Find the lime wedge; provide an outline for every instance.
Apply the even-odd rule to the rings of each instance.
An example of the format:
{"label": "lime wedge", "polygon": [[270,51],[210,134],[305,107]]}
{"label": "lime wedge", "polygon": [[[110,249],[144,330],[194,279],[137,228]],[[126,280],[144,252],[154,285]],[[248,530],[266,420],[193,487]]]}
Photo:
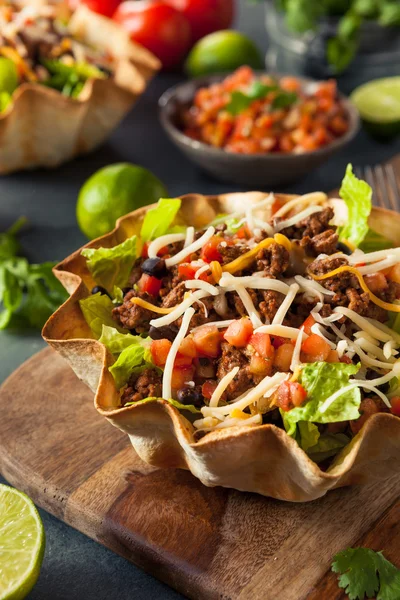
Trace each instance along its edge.
{"label": "lime wedge", "polygon": [[400,130],[400,76],[385,78],[373,80],[355,89],[351,95],[351,99],[358,109],[363,120],[369,130],[373,133],[387,137],[396,135]]}
{"label": "lime wedge", "polygon": [[45,537],[43,525],[37,510],[28,496],[13,488],[0,484],[0,600],[22,600],[29,593],[36,582],[39,574],[45,547]]}

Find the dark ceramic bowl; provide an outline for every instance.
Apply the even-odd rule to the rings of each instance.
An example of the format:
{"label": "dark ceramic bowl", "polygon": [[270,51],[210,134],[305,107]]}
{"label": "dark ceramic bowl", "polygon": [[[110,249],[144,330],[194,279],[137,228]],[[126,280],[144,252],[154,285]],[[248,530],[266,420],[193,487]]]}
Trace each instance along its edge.
{"label": "dark ceramic bowl", "polygon": [[[349,116],[349,129],[346,134],[326,146],[314,151],[301,154],[288,154],[278,153],[247,155],[228,152],[195,140],[185,135],[180,128],[180,120],[182,111],[190,105],[198,88],[203,87],[222,80],[227,74],[204,77],[192,80],[175,86],[166,91],[159,100],[159,113],[161,122],[170,139],[177,145],[188,158],[215,178],[227,182],[247,186],[254,188],[257,186],[272,187],[291,183],[301,178],[319,166],[341,150],[353,139],[359,128],[359,117],[357,109],[345,96],[339,95]],[[301,78],[304,88],[316,84],[313,80]]]}

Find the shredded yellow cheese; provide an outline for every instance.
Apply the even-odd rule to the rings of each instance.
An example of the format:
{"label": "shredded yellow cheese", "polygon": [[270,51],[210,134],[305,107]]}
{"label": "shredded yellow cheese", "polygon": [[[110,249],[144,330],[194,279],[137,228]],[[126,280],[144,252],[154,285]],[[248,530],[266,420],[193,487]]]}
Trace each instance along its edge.
{"label": "shredded yellow cheese", "polygon": [[266,248],[276,242],[273,238],[266,238],[249,251],[227,264],[222,267],[222,270],[231,274],[239,270],[242,270],[250,266],[253,260],[256,255],[262,248]]}
{"label": "shredded yellow cheese", "polygon": [[231,414],[231,418],[246,419],[250,418],[251,415],[249,414],[244,413],[242,410],[238,409],[234,409]]}
{"label": "shredded yellow cheese", "polygon": [[29,80],[35,83],[38,79],[34,72],[30,69],[28,65],[18,53],[15,49],[7,46],[0,47],[0,53],[7,58],[14,62],[17,66],[27,78]]}
{"label": "shredded yellow cheese", "polygon": [[223,273],[221,265],[218,261],[213,261],[210,263],[210,267],[212,275],[215,281],[215,283],[218,283],[221,278]]}
{"label": "shredded yellow cheese", "polygon": [[176,307],[166,308],[158,307],[140,298],[135,297],[131,299],[131,303],[142,307],[155,313],[164,314],[168,314],[173,311]]}
{"label": "shredded yellow cheese", "polygon": [[292,248],[292,244],[288,238],[284,235],[280,233],[275,233],[274,238],[275,242],[285,247],[288,252],[290,252]]}
{"label": "shredded yellow cheese", "polygon": [[301,367],[297,366],[294,371],[293,374],[289,380],[289,382],[296,382],[298,379],[300,375],[301,371]]}
{"label": "shredded yellow cheese", "polygon": [[333,277],[343,272],[350,272],[356,276],[363,291],[368,294],[372,302],[384,309],[389,311],[396,312],[400,313],[400,305],[389,303],[382,300],[372,293],[365,282],[363,277],[361,273],[354,267],[344,265],[323,275],[315,275],[311,272],[310,274],[312,278],[318,281]]}

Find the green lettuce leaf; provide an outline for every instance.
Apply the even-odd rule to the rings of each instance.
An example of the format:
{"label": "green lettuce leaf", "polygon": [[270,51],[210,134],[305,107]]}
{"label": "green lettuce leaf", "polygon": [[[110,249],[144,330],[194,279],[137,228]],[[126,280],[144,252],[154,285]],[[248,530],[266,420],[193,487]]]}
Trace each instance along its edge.
{"label": "green lettuce leaf", "polygon": [[[101,336],[99,340],[102,343],[108,348],[111,353],[116,355],[120,354],[123,350],[132,345],[144,342],[146,339],[139,336],[135,336],[129,333],[122,333],[114,327],[103,325],[102,330]],[[150,338],[145,338],[148,340],[148,344],[150,344]]]}
{"label": "green lettuce leaf", "polygon": [[316,445],[308,448],[307,453],[313,461],[317,463],[322,461],[335,455],[350,442],[350,438],[343,433],[331,434],[326,433],[321,435]]}
{"label": "green lettuce leaf", "polygon": [[112,293],[115,287],[124,287],[128,282],[130,273],[137,255],[137,237],[133,236],[122,243],[112,248],[96,248],[98,249],[87,248],[83,249],[81,253],[87,260],[87,266],[97,284],[102,286]]}
{"label": "green lettuce leaf", "polygon": [[167,233],[171,226],[181,206],[181,200],[178,198],[173,198],[169,199],[160,199],[156,207],[148,211],[145,216],[142,226],[140,235],[143,242],[149,241]]}
{"label": "green lettuce leaf", "polygon": [[340,197],[345,201],[348,211],[348,223],[339,229],[339,239],[348,241],[358,247],[368,233],[368,219],[372,206],[372,188],[364,181],[360,180],[353,174],[352,165],[348,164],[345,175],[339,193]]}
{"label": "green lettuce leaf", "polygon": [[307,392],[306,402],[301,406],[294,408],[287,412],[281,411],[285,429],[290,436],[296,437],[297,429],[296,425],[301,421],[316,423],[338,422],[356,419],[359,417],[359,408],[361,400],[360,388],[355,388],[338,397],[325,412],[321,413],[320,409],[325,400],[334,393],[348,385],[350,375],[355,375],[361,366],[352,364],[316,362],[308,364],[301,370],[300,382]]}
{"label": "green lettuce leaf", "polygon": [[99,339],[102,333],[103,324],[104,325],[115,328],[120,332],[125,331],[121,328],[118,328],[112,317],[112,310],[114,306],[111,300],[108,296],[97,293],[79,301],[83,315],[93,334],[96,339]]}
{"label": "green lettuce leaf", "polygon": [[387,249],[395,247],[394,246],[393,242],[382,235],[376,232],[369,227],[367,233],[363,241],[359,245],[359,247],[362,251],[367,253]]}
{"label": "green lettuce leaf", "polygon": [[[193,405],[186,405],[182,404],[177,401],[172,399],[165,400],[179,410],[186,410],[192,413],[196,414],[202,412]],[[135,402],[129,402],[124,405],[126,406],[134,406],[151,402],[157,401],[159,399],[155,397],[149,397],[142,400]]]}
{"label": "green lettuce leaf", "polygon": [[130,376],[133,374],[142,372],[146,368],[154,368],[151,357],[150,348],[151,338],[142,338],[139,336],[131,336],[136,338],[134,343],[131,344],[121,351],[117,360],[109,369],[114,378],[117,389],[121,389],[128,381]]}
{"label": "green lettuce leaf", "polygon": [[296,437],[301,448],[306,452],[307,452],[310,447],[314,447],[317,444],[320,437],[320,433],[318,427],[314,424],[310,422],[304,421],[299,421],[298,424],[298,432]]}

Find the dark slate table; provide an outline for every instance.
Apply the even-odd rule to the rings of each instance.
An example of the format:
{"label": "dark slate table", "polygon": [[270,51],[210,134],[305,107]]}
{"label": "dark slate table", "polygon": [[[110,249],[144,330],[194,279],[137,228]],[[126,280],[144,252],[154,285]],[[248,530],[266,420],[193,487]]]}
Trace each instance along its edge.
{"label": "dark slate table", "polygon": [[[157,101],[162,92],[182,78],[177,74],[162,74],[155,80],[133,111],[113,135],[108,143],[94,154],[81,158],[54,171],[41,171],[21,173],[0,179],[0,230],[4,230],[21,215],[27,215],[31,227],[21,240],[25,254],[34,262],[62,259],[86,241],[76,226],[75,215],[75,203],[80,186],[96,169],[111,163],[125,161],[141,164],[150,169],[166,183],[171,195],[179,195],[190,192],[215,193],[242,190],[231,185],[218,183],[203,175],[172,146],[162,131],[157,118]],[[121,558],[41,510],[47,537],[46,553],[39,581],[28,598],[32,600],[146,600],[158,598],[173,600],[183,597]],[[336,157],[297,185],[283,191],[304,193],[321,189],[327,191],[338,186],[347,163],[365,164],[383,161],[400,150],[400,140],[383,145],[373,141],[362,131],[352,145],[340,156]],[[0,382],[26,359],[45,346],[38,333],[0,333]],[[256,40],[262,50],[266,51],[267,43],[264,27],[263,7],[242,1],[237,26]]]}

